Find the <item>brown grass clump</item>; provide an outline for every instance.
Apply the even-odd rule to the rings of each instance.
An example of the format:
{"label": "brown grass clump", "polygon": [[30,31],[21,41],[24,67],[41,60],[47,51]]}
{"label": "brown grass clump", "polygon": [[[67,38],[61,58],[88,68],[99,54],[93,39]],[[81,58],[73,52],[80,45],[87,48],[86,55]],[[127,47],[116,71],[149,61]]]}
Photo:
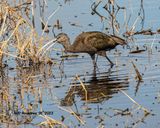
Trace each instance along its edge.
{"label": "brown grass clump", "polygon": [[[40,35],[42,36],[39,36],[35,28],[34,17],[34,9],[31,5],[33,1],[27,1],[23,3],[19,2],[18,4],[14,5],[10,4],[6,1],[4,1],[0,3],[0,58],[1,66],[3,60],[4,54],[6,57],[10,56],[16,58],[16,59],[19,63],[20,64],[24,65],[25,64],[37,64],[46,62],[51,59],[49,59],[44,53],[43,57],[41,54],[37,54],[42,47],[44,42],[48,42],[49,40],[46,36]],[[49,44],[53,46],[51,43]],[[47,51],[49,50],[48,48]]]}

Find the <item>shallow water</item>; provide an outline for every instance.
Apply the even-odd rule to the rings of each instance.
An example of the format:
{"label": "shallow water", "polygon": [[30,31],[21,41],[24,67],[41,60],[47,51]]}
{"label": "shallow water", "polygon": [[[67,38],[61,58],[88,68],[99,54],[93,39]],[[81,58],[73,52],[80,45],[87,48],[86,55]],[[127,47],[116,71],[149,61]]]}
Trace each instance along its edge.
{"label": "shallow water", "polygon": [[[137,35],[139,36],[135,36],[135,42],[131,41],[129,43],[130,48],[128,47],[117,46],[114,50],[108,52],[108,57],[116,64],[111,68],[106,59],[102,57],[98,57],[97,69],[94,70],[90,56],[86,54],[75,54],[79,56],[66,58],[62,60],[61,56],[61,52],[54,51],[50,54],[57,64],[51,66],[49,65],[42,65],[35,67],[14,67],[12,58],[6,61],[10,62],[9,66],[0,71],[1,79],[0,99],[3,101],[0,105],[1,113],[1,127],[41,127],[39,123],[47,120],[40,115],[45,115],[50,117],[53,119],[61,121],[68,127],[115,127],[126,127],[157,128],[160,124],[160,115],[159,111],[160,101],[160,90],[159,86],[160,80],[160,55],[159,57],[160,51],[159,35],[148,36]],[[50,24],[59,19],[62,23],[63,27],[62,31],[68,33],[73,41],[76,35],[82,31],[96,30],[105,32],[104,28],[106,21],[100,22],[99,17],[90,15],[91,10],[90,9],[91,1],[80,2],[75,0],[65,4],[61,0],[62,7],[51,20]],[[144,1],[145,19],[144,28],[150,28],[150,26],[154,32],[158,29],[159,22],[158,15],[160,10],[158,1]],[[122,3],[119,1],[120,5],[128,6],[128,15],[132,13],[130,25],[134,24],[139,9],[139,2],[131,1]],[[142,76],[142,81],[138,81],[136,73],[132,63],[133,62]],[[53,11],[58,6],[58,2],[48,1],[56,7],[48,7],[48,13]],[[131,54],[130,52],[136,50],[137,45],[143,52]],[[123,21],[123,11],[119,15],[120,21]],[[78,27],[70,25],[70,22],[78,24]],[[150,112],[147,116],[143,108],[145,108]],[[136,24],[138,31],[141,27],[140,23]],[[126,30],[122,29],[120,35]],[[56,48],[62,48],[57,44]],[[141,109],[137,104],[139,104],[143,107]],[[61,30],[56,30],[57,34]],[[2,116],[4,112],[7,116]],[[103,13],[105,11],[99,10]],[[73,114],[74,111],[76,115]]]}

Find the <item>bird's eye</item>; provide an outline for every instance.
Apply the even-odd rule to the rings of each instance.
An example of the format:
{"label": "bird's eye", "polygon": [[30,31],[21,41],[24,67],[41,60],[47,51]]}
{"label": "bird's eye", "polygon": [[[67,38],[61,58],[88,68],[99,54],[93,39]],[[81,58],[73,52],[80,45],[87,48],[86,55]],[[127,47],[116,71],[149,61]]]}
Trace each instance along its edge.
{"label": "bird's eye", "polygon": [[55,38],[59,39],[62,37],[58,36]]}

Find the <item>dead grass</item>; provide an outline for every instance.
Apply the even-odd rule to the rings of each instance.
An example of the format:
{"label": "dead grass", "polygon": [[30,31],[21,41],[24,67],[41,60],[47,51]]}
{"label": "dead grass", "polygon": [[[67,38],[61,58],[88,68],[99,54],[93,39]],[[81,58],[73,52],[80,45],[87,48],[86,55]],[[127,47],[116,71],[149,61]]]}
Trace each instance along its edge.
{"label": "dead grass", "polygon": [[[23,65],[23,63],[32,64],[32,65],[42,63],[46,63],[49,59],[51,62],[51,59],[46,54],[51,48],[55,44],[52,44],[53,40],[44,35],[44,30],[41,35],[38,34],[33,23],[34,15],[32,14],[35,8],[31,8],[31,5],[32,1],[27,1],[23,3],[19,3],[18,5],[14,6],[8,3],[8,1],[5,1],[0,3],[0,57],[1,65],[3,60],[4,56],[6,57],[10,56],[13,57]],[[52,13],[48,19],[46,24],[44,25],[47,26],[48,24],[48,20],[55,14],[58,9]],[[45,49],[44,49],[45,43],[45,42],[49,42],[49,46]],[[42,54],[41,51],[44,50],[44,51]],[[11,51],[10,49],[15,49]],[[23,7],[24,8],[26,9],[24,11]]]}
{"label": "dead grass", "polygon": [[67,128],[67,126],[65,125],[60,121],[54,119],[48,116],[44,115],[45,116],[39,115],[45,119],[47,120],[45,121],[44,121],[38,124],[40,126],[46,126],[50,128],[53,128],[57,126],[60,126],[64,128]]}
{"label": "dead grass", "polygon": [[65,109],[65,108],[59,106],[59,108],[69,113],[75,117],[80,123],[84,125],[85,123],[85,122],[80,115],[76,114],[72,109],[72,108]]}

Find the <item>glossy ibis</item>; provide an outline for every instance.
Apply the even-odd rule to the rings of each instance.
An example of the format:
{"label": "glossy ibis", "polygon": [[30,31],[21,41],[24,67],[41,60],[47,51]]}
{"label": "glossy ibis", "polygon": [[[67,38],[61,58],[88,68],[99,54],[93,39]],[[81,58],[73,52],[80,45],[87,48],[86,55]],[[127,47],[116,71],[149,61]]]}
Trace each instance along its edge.
{"label": "glossy ibis", "polygon": [[125,40],[119,37],[112,35],[108,35],[104,33],[96,31],[92,31],[90,32],[83,32],[77,36],[73,44],[70,43],[70,39],[67,34],[63,33],[58,34],[56,37],[56,41],[61,44],[62,44],[65,50],[65,52],[80,53],[88,53],[91,57],[93,61],[93,65],[96,66],[95,55],[95,54],[106,57],[106,59],[110,62],[111,66],[113,66],[113,62],[107,57],[106,52],[107,51],[108,51],[115,48],[118,45],[124,45],[126,44]]}

